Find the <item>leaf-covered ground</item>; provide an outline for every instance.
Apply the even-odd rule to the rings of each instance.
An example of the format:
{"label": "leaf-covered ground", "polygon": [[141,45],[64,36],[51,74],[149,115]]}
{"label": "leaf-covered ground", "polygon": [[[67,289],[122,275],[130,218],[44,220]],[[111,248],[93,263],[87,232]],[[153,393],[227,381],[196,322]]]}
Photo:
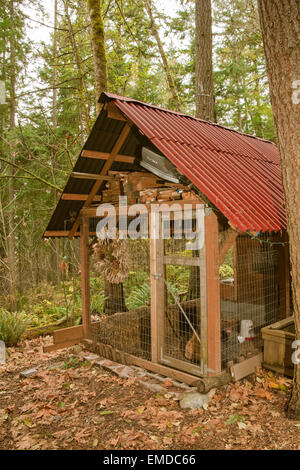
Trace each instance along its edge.
{"label": "leaf-covered ground", "polygon": [[[178,449],[300,449],[300,423],[286,419],[284,410],[288,400],[291,380],[261,371],[245,380],[218,390],[206,410],[182,411],[178,403],[168,393],[167,381],[165,394],[156,395],[143,388],[132,379],[123,380],[104,371],[84,360],[85,353],[78,346],[53,353],[43,354],[41,338],[24,342],[20,347],[10,349],[6,366],[0,366],[0,449]],[[29,378],[20,378],[20,372],[33,367],[38,370],[38,374]]]}

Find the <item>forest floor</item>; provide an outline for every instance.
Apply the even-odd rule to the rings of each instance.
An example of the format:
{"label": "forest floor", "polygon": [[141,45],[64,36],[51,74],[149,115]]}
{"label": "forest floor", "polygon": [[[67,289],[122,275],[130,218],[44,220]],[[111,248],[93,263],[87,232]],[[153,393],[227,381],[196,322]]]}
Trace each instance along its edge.
{"label": "forest floor", "polygon": [[[122,379],[85,360],[86,353],[78,346],[47,354],[42,353],[42,347],[45,337],[24,341],[20,346],[8,350],[7,364],[0,367],[0,449],[134,449],[160,450],[212,449],[300,449],[300,423],[285,418],[285,409],[290,393],[291,381],[284,377],[277,376],[262,370],[242,381],[218,389],[207,408],[189,411],[180,409],[178,401],[168,395],[168,380],[165,394],[156,394],[145,389],[132,378]],[[33,367],[39,372],[35,375],[27,378],[20,377],[20,372]]]}

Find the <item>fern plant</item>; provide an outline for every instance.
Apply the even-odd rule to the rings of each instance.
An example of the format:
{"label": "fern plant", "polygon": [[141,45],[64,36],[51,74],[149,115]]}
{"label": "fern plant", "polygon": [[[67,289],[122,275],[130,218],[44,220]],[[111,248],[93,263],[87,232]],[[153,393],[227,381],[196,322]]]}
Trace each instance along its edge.
{"label": "fern plant", "polygon": [[148,281],[147,281],[138,286],[135,286],[131,291],[129,297],[127,298],[126,305],[129,310],[135,309],[144,306],[149,306],[151,297],[150,285]]}
{"label": "fern plant", "polygon": [[0,309],[0,340],[4,341],[7,347],[14,346],[19,342],[21,336],[27,328],[28,323],[28,319],[24,312],[10,312],[4,309]]}

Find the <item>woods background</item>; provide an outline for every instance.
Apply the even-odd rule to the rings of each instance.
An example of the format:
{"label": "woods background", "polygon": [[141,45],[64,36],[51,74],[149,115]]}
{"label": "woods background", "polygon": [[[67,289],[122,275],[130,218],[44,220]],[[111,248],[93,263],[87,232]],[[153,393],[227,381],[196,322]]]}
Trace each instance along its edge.
{"label": "woods background", "polygon": [[[0,156],[0,305],[11,310],[20,310],[30,305],[36,313],[47,311],[55,316],[74,315],[80,311],[80,295],[75,284],[79,282],[78,245],[76,241],[42,239],[42,234],[97,114],[97,97],[104,90],[212,120],[239,130],[275,141],[275,131],[270,103],[263,46],[255,0],[214,0],[212,12],[212,32],[213,64],[209,65],[210,49],[205,46],[211,38],[195,34],[195,25],[207,17],[198,10],[205,2],[190,1],[106,0],[101,2],[90,0],[55,0],[47,2],[26,0],[0,0],[0,80],[5,82],[6,96],[1,105]],[[55,286],[60,286],[60,300],[50,307],[45,300],[59,294]],[[36,42],[37,30],[50,32],[49,39]],[[199,60],[206,61],[205,66],[214,73],[203,74],[203,63],[199,65]],[[214,85],[213,96],[207,91]],[[211,27],[209,22],[206,26],[209,34]]]}

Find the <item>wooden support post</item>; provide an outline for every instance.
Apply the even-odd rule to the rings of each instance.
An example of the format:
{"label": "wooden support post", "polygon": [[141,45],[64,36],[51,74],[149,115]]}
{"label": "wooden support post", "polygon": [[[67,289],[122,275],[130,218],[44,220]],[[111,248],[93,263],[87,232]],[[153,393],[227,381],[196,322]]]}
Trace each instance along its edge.
{"label": "wooden support post", "polygon": [[81,282],[82,304],[82,314],[83,334],[86,339],[89,335],[91,322],[90,309],[90,288],[89,265],[89,220],[86,216],[81,216],[80,231],[80,251],[81,273]]}
{"label": "wooden support post", "polygon": [[205,216],[205,230],[206,252],[206,291],[207,325],[207,352],[208,356],[207,360],[208,364],[208,374],[211,376],[221,374],[221,335],[220,302],[219,262],[218,227],[218,220],[216,215],[212,211],[210,214]]}
{"label": "wooden support post", "polygon": [[232,246],[236,239],[238,235],[238,232],[233,229],[230,226],[225,233],[224,237],[220,245],[219,246],[219,262],[220,266],[223,263],[226,256],[229,250]]}
{"label": "wooden support post", "polygon": [[164,241],[160,232],[160,226],[161,214],[153,212],[149,214],[150,248],[150,262],[151,296],[151,358],[153,363],[158,363],[161,356],[161,348],[163,347],[164,333],[164,319],[166,299],[164,279],[165,275],[164,256]]}

